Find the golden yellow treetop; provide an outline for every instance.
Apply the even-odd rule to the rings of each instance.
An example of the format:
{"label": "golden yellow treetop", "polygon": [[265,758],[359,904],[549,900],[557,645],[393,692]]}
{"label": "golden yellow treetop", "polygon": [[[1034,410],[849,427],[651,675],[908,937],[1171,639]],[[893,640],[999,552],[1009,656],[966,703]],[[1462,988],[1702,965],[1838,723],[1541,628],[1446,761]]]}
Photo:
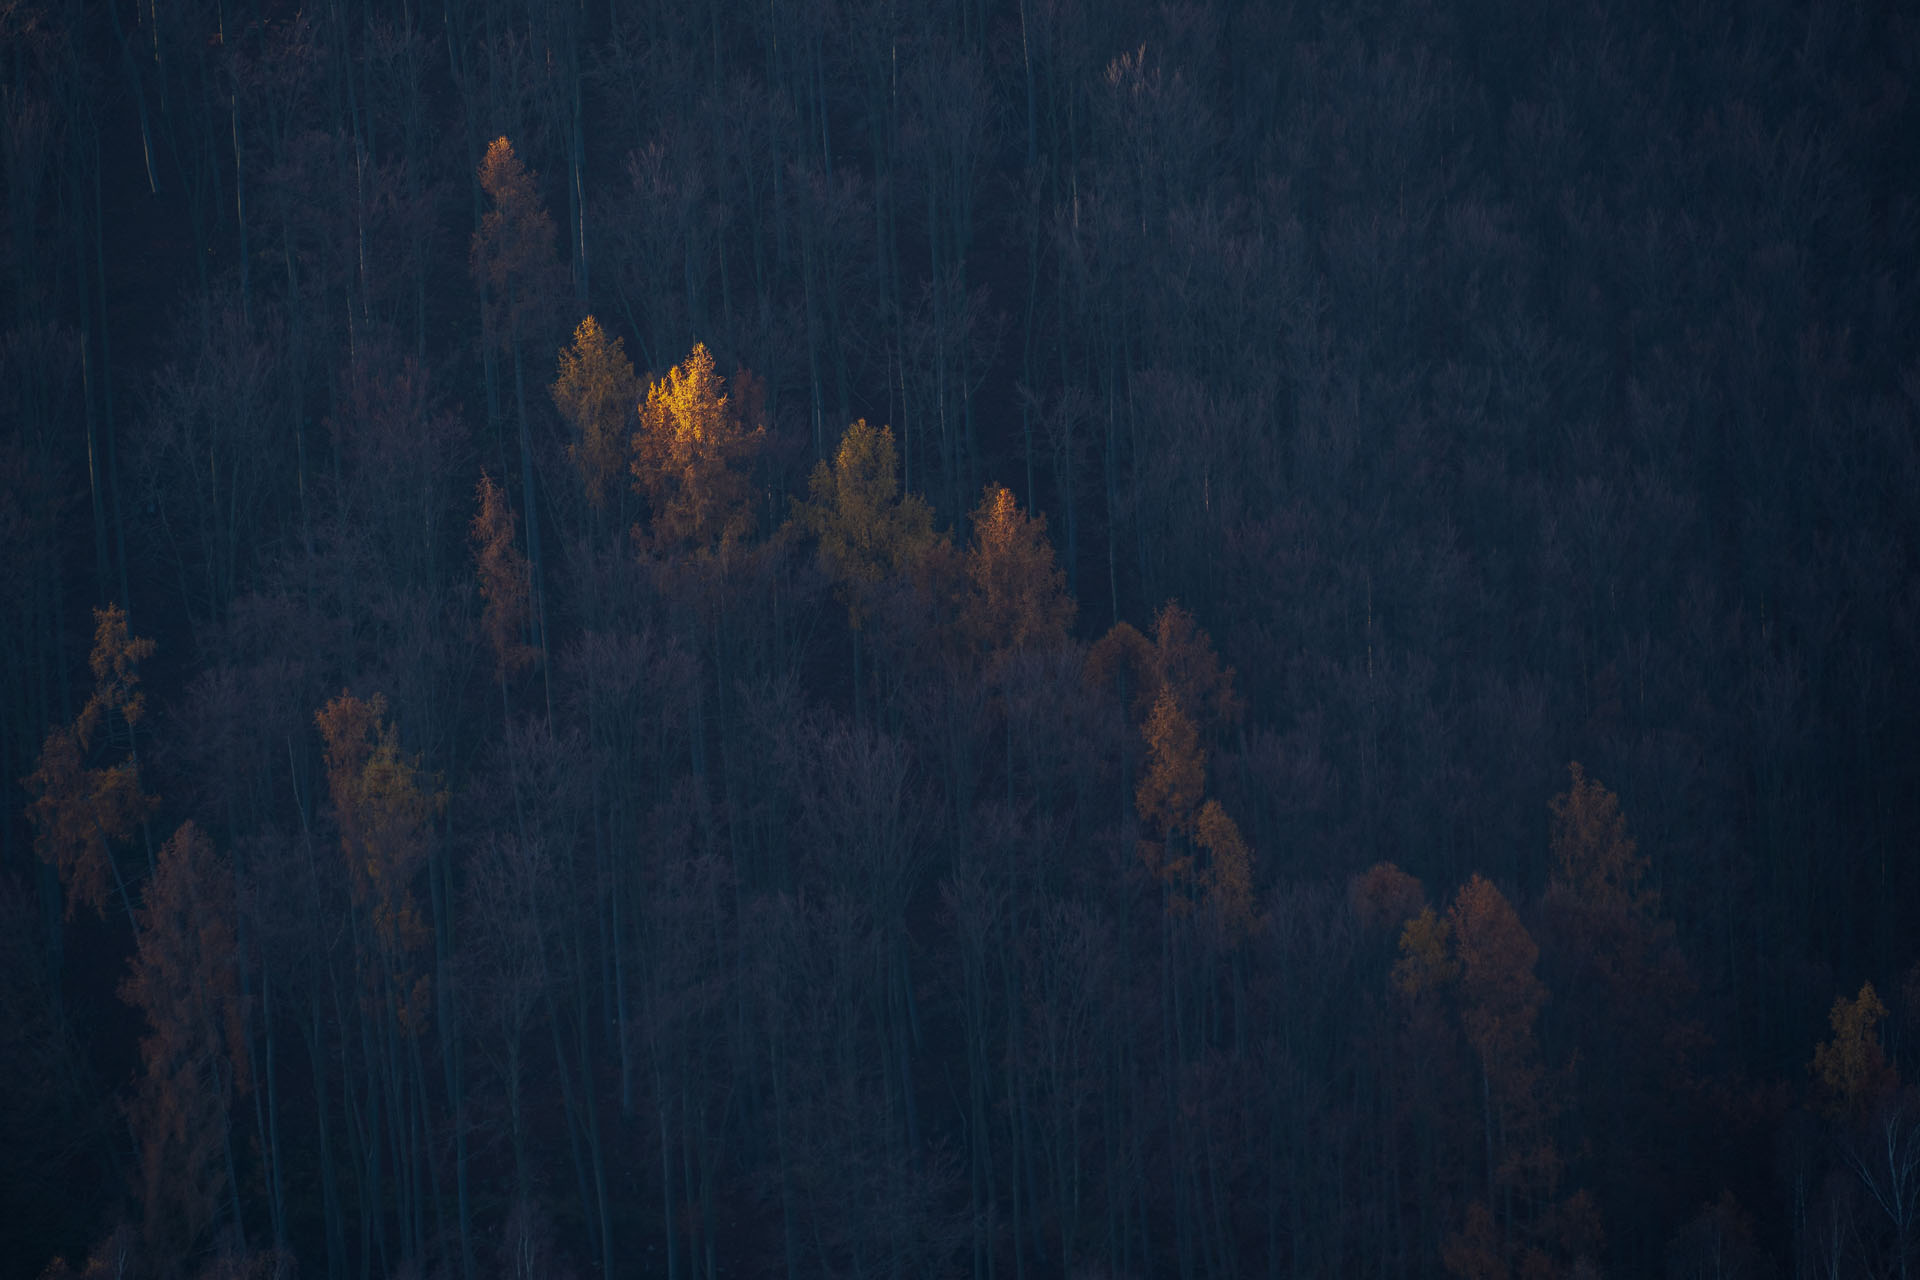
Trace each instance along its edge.
{"label": "golden yellow treetop", "polygon": [[652,503],[655,540],[705,551],[746,538],[755,524],[748,466],[765,441],[764,425],[745,421],[705,344],[696,344],[686,361],[670,370],[666,378],[652,383],[640,412],[640,428],[633,438],[632,472],[636,489]]}

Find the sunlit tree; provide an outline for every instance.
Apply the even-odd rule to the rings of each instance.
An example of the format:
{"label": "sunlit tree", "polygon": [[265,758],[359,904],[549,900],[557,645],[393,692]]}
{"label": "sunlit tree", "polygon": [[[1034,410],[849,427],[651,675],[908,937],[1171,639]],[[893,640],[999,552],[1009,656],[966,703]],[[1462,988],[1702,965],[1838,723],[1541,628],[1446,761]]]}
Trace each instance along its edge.
{"label": "sunlit tree", "polygon": [[639,385],[621,339],[609,335],[591,314],[578,324],[571,344],[559,353],[558,376],[550,388],[552,399],[573,433],[567,449],[577,468],[590,506],[598,512],[615,492],[625,465]]}
{"label": "sunlit tree", "polygon": [[736,373],[732,389],[716,372],[714,359],[704,344],[697,344],[686,360],[650,386],[633,440],[631,470],[635,486],[651,505],[651,538],[657,545],[703,552],[726,549],[750,536],[756,524],[750,465],[766,440],[761,396],[753,380]]}

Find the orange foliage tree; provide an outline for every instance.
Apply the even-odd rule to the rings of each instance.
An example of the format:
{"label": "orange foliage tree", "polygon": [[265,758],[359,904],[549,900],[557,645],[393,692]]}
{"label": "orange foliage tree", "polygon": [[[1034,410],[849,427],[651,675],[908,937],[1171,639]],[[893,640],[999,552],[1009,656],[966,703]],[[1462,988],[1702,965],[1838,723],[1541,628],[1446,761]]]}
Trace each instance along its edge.
{"label": "orange foliage tree", "polygon": [[495,657],[497,677],[501,682],[533,661],[537,652],[522,641],[530,616],[529,593],[529,563],[516,544],[516,523],[503,490],[487,475],[483,474],[476,488],[478,508],[470,527],[470,541],[479,575],[483,602],[482,627]]}
{"label": "orange foliage tree", "polygon": [[[68,895],[67,916],[80,904],[103,912],[111,879],[132,919],[132,906],[112,848],[127,841],[157,805],[157,798],[142,792],[134,734],[146,708],[137,666],[154,652],[153,640],[130,636],[125,611],[111,605],[95,611],[95,638],[90,660],[95,689],[72,726],[56,726],[47,736],[33,772],[22,780],[33,797],[26,810],[35,827],[35,848],[41,858],[57,869]],[[92,763],[111,752],[125,754],[113,763]]]}
{"label": "orange foliage tree", "polygon": [[1658,905],[1656,896],[1641,885],[1648,863],[1628,831],[1616,795],[1589,777],[1577,761],[1570,764],[1570,789],[1550,801],[1552,825],[1551,845],[1554,880],[1591,907],[1649,913]]}
{"label": "orange foliage tree", "polygon": [[1512,1095],[1531,1085],[1537,1057],[1533,1028],[1547,993],[1535,973],[1538,948],[1506,898],[1491,882],[1476,874],[1458,891],[1447,917],[1458,964],[1463,1028],[1490,1082]]}
{"label": "orange foliage tree", "polygon": [[1543,971],[1550,973],[1557,995],[1583,1015],[1568,1025],[1566,1047],[1577,1056],[1578,1108],[1592,1126],[1580,1162],[1605,1201],[1629,1223],[1653,1213],[1676,1192],[1673,1171],[1653,1156],[1622,1121],[1631,1115],[1653,1130],[1681,1124],[1699,1107],[1697,1060],[1707,1034],[1690,1008],[1696,987],[1671,922],[1659,916],[1659,896],[1648,883],[1649,861],[1630,834],[1618,798],[1573,762],[1567,790],[1550,800],[1550,883],[1542,904]]}
{"label": "orange foliage tree", "polygon": [[1199,627],[1190,613],[1174,601],[1169,601],[1156,613],[1151,641],[1126,621],[1115,624],[1088,652],[1087,677],[1096,686],[1121,686],[1131,698],[1135,715],[1145,718],[1163,688],[1171,688],[1178,705],[1189,710],[1206,733],[1215,734],[1238,721],[1243,709],[1234,687],[1234,669],[1222,666],[1207,634]]}
{"label": "orange foliage tree", "polygon": [[531,314],[546,301],[554,257],[555,227],[543,205],[532,176],[504,136],[490,142],[479,170],[479,182],[491,205],[471,240],[470,267],[485,296],[483,315],[487,333],[496,344],[517,343]]}
{"label": "orange foliage tree", "polygon": [[750,536],[755,526],[752,483],[747,469],[765,442],[763,395],[757,382],[743,371],[734,375],[732,395],[705,344],[696,344],[686,361],[651,385],[640,411],[640,429],[633,437],[631,471],[636,488],[651,504],[653,542],[700,552],[726,549]]}
{"label": "orange foliage tree", "polygon": [[573,433],[567,451],[577,467],[590,506],[598,512],[613,492],[625,462],[630,432],[626,428],[635,410],[639,385],[620,338],[609,336],[591,314],[578,324],[571,345],[559,352],[558,376],[549,389],[554,403]]}
{"label": "orange foliage tree", "polygon": [[1146,764],[1134,798],[1146,834],[1139,843],[1142,859],[1157,876],[1184,890],[1169,902],[1179,912],[1192,904],[1184,892],[1196,892],[1231,938],[1243,937],[1256,923],[1252,892],[1251,853],[1237,825],[1217,800],[1205,796],[1205,753],[1200,724],[1188,708],[1200,708],[1216,726],[1235,712],[1231,669],[1220,669],[1209,640],[1186,612],[1170,602],[1156,618],[1156,642],[1151,644],[1128,624],[1117,624],[1089,655],[1088,674],[1097,683],[1109,683],[1122,671],[1137,697],[1149,699],[1141,731],[1147,750]]}
{"label": "orange foliage tree", "polygon": [[1887,1011],[1871,981],[1864,983],[1856,998],[1837,997],[1830,1012],[1831,1039],[1817,1046],[1810,1066],[1824,1111],[1837,1120],[1858,1120],[1898,1089],[1899,1080],[1880,1043],[1878,1028]]}
{"label": "orange foliage tree", "polygon": [[1451,1273],[1462,1276],[1496,1276],[1548,1266],[1547,1245],[1575,1253],[1589,1247],[1598,1230],[1585,1193],[1555,1203],[1561,1161],[1551,1139],[1549,1101],[1545,1093],[1535,1026],[1548,992],[1535,973],[1539,948],[1502,892],[1477,873],[1459,890],[1444,917],[1425,907],[1404,925],[1393,986],[1409,1000],[1440,992],[1449,996],[1478,1069],[1484,1182],[1463,1228],[1449,1239],[1443,1257]]}
{"label": "orange foliage tree", "polygon": [[545,569],[531,427],[525,387],[524,341],[537,335],[551,315],[557,282],[553,224],[541,202],[535,182],[504,136],[490,143],[477,175],[491,205],[470,244],[470,268],[482,294],[490,415],[495,411],[493,353],[504,348],[511,364],[521,470],[521,501],[526,520],[535,647],[543,653],[547,647],[544,585]]}
{"label": "orange foliage tree", "polygon": [[242,1026],[236,943],[237,908],[233,873],[206,835],[190,820],[159,850],[156,870],[146,887],[135,954],[121,996],[143,1014],[148,1028],[139,1045],[144,1072],[130,1113],[140,1148],[147,1244],[156,1257],[184,1257],[219,1214],[222,1199],[230,1199],[238,1221],[237,1187],[232,1183],[231,1106],[236,1092],[248,1088],[248,1058]]}
{"label": "orange foliage tree", "polygon": [[964,558],[965,594],[961,620],[963,631],[975,652],[997,657],[1016,652],[1056,647],[1064,642],[1075,611],[1075,603],[1065,590],[1065,573],[1057,567],[1043,517],[1023,514],[1010,489],[989,484],[971,518],[973,541]]}

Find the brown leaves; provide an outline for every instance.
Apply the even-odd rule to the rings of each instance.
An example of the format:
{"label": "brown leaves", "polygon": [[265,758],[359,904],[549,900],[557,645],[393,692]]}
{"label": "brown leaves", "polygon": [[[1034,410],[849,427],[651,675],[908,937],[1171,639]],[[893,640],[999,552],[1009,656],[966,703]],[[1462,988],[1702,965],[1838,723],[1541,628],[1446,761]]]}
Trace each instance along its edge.
{"label": "brown leaves", "polygon": [[555,270],[555,227],[540,200],[534,181],[505,136],[491,142],[478,172],[481,185],[491,204],[471,242],[470,268],[486,299],[485,322],[493,340],[502,344],[515,339],[525,320],[548,301]]}
{"label": "brown leaves", "polygon": [[391,970],[403,1022],[416,1027],[425,1014],[424,986],[406,971],[412,955],[424,947],[428,934],[412,896],[412,882],[425,865],[430,821],[445,808],[446,793],[426,793],[416,761],[400,754],[397,729],[385,720],[386,701],[379,693],[364,700],[344,691],[315,715],[323,741],[327,782],[356,903],[369,914]]}
{"label": "brown leaves", "polygon": [[[70,918],[77,904],[103,911],[110,884],[118,879],[112,860],[112,847],[129,839],[159,802],[141,791],[132,734],[146,707],[137,667],[154,649],[154,641],[130,636],[124,611],[113,605],[95,612],[96,632],[90,663],[96,682],[94,691],[72,726],[57,726],[48,734],[33,772],[22,781],[33,797],[26,810],[36,829],[35,848],[41,858],[57,868],[68,894],[67,913]],[[116,763],[91,766],[89,762],[111,737],[123,737],[127,758]]]}
{"label": "brown leaves", "polygon": [[717,375],[713,358],[703,343],[696,345],[686,361],[670,370],[666,379],[652,383],[640,412],[640,430],[633,436],[631,472],[637,489],[652,506],[652,536],[657,544],[704,552],[726,549],[750,535],[755,525],[751,479],[746,469],[766,442],[756,382],[738,373],[734,382],[753,394],[729,398],[726,381]]}
{"label": "brown leaves", "polygon": [[110,604],[105,610],[95,610],[96,634],[89,662],[96,688],[81,718],[118,711],[130,729],[144,714],[144,695],[139,690],[138,664],[152,655],[156,646],[152,639],[131,637],[125,612]]}
{"label": "brown leaves", "polygon": [[973,543],[966,553],[964,567],[968,595],[962,610],[962,626],[977,651],[993,655],[1055,647],[1064,642],[1075,611],[1075,601],[1065,593],[1065,573],[1056,566],[1053,550],[1046,537],[1045,516],[1025,516],[1009,489],[989,484],[972,516]]}
{"label": "brown leaves", "polygon": [[1555,885],[1571,890],[1582,903],[1593,908],[1649,914],[1656,909],[1657,896],[1639,886],[1648,864],[1629,835],[1616,795],[1586,775],[1580,763],[1570,763],[1571,788],[1550,801]]}
{"label": "brown leaves", "polygon": [[1178,705],[1197,718],[1210,735],[1238,721],[1243,707],[1234,689],[1234,669],[1222,667],[1207,635],[1177,602],[1169,601],[1156,614],[1151,642],[1129,623],[1119,622],[1089,651],[1086,668],[1088,681],[1097,687],[1124,687],[1131,697],[1135,715],[1146,716],[1163,688],[1171,690]]}
{"label": "brown leaves", "polygon": [[1837,997],[1830,1012],[1831,1039],[1817,1046],[1810,1066],[1825,1112],[1837,1119],[1859,1118],[1899,1087],[1898,1073],[1887,1060],[1879,1041],[1878,1024],[1888,1013],[1870,980],[1853,1000]]}
{"label": "brown leaves", "polygon": [[1458,892],[1447,916],[1460,969],[1463,1023],[1470,1044],[1496,1074],[1501,1063],[1510,1064],[1532,1052],[1534,1021],[1547,994],[1534,972],[1539,950],[1508,901],[1491,882],[1476,874]]}
{"label": "brown leaves", "polygon": [[523,641],[530,616],[530,573],[528,560],[516,545],[516,522],[503,490],[484,473],[475,491],[479,508],[470,526],[470,541],[479,573],[483,603],[482,627],[496,659],[496,677],[502,680],[533,662],[538,653]]}
{"label": "brown leaves", "polygon": [[1254,906],[1250,852],[1238,827],[1217,800],[1209,799],[1202,808],[1196,822],[1194,841],[1207,855],[1206,904],[1230,937],[1238,939],[1250,934],[1258,922]]}
{"label": "brown leaves", "polygon": [[[1548,992],[1534,972],[1539,950],[1508,900],[1493,883],[1475,874],[1458,891],[1444,917],[1427,906],[1405,924],[1392,980],[1396,990],[1411,1001],[1438,994],[1455,1013],[1480,1069],[1473,1109],[1481,1114],[1485,1198],[1470,1206],[1464,1227],[1448,1239],[1443,1259],[1450,1273],[1463,1276],[1552,1274],[1550,1246],[1569,1253],[1595,1246],[1599,1230],[1588,1201],[1579,1195],[1555,1204],[1562,1164],[1550,1127],[1556,1106],[1544,1087],[1534,1028]],[[1488,1204],[1500,1207],[1499,1222],[1489,1215]]]}
{"label": "brown leaves", "polygon": [[1198,627],[1192,615],[1174,601],[1168,601],[1155,616],[1152,676],[1157,685],[1171,689],[1178,700],[1209,729],[1220,729],[1238,721],[1243,707],[1234,690],[1234,670],[1222,667],[1207,634]]}
{"label": "brown leaves", "polygon": [[1205,789],[1205,760],[1194,721],[1183,711],[1170,690],[1162,688],[1141,731],[1149,752],[1147,766],[1136,793],[1136,806],[1144,824],[1167,836],[1187,832]]}
{"label": "brown leaves", "polygon": [[1102,684],[1122,669],[1131,673],[1131,682],[1154,690],[1141,732],[1147,751],[1146,767],[1135,793],[1136,809],[1149,835],[1140,842],[1141,858],[1158,878],[1195,887],[1215,920],[1234,939],[1242,938],[1256,926],[1250,851],[1237,825],[1216,799],[1205,799],[1206,752],[1190,704],[1220,708],[1231,695],[1231,672],[1220,672],[1209,642],[1184,612],[1171,604],[1162,611],[1156,626],[1158,643],[1150,646],[1131,626],[1117,625],[1088,659],[1089,677]]}
{"label": "brown leaves", "polygon": [[155,873],[147,885],[136,952],[121,997],[143,1013],[149,1029],[139,1044],[144,1072],[132,1113],[140,1137],[149,1245],[165,1243],[169,1253],[190,1245],[217,1215],[223,1178],[222,1141],[234,1092],[247,1087],[248,1069],[237,969],[237,908],[232,870],[202,831],[189,820],[159,851]]}
{"label": "brown leaves", "polygon": [[1378,863],[1349,882],[1349,903],[1361,927],[1369,931],[1394,927],[1408,921],[1425,906],[1424,889],[1419,879],[1403,871],[1394,863]]}

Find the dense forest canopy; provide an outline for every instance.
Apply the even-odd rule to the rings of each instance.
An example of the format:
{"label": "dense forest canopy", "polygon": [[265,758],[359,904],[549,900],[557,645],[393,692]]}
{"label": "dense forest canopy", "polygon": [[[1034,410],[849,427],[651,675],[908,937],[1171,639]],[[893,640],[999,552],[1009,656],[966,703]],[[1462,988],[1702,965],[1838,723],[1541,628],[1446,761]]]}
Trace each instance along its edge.
{"label": "dense forest canopy", "polygon": [[0,0],[0,164],[8,213],[0,347],[0,1257],[20,1276],[1032,1276],[1897,1276],[1920,1264],[1920,501],[1920,30],[1898,3],[1147,0],[456,0],[425,6],[358,0]]}

